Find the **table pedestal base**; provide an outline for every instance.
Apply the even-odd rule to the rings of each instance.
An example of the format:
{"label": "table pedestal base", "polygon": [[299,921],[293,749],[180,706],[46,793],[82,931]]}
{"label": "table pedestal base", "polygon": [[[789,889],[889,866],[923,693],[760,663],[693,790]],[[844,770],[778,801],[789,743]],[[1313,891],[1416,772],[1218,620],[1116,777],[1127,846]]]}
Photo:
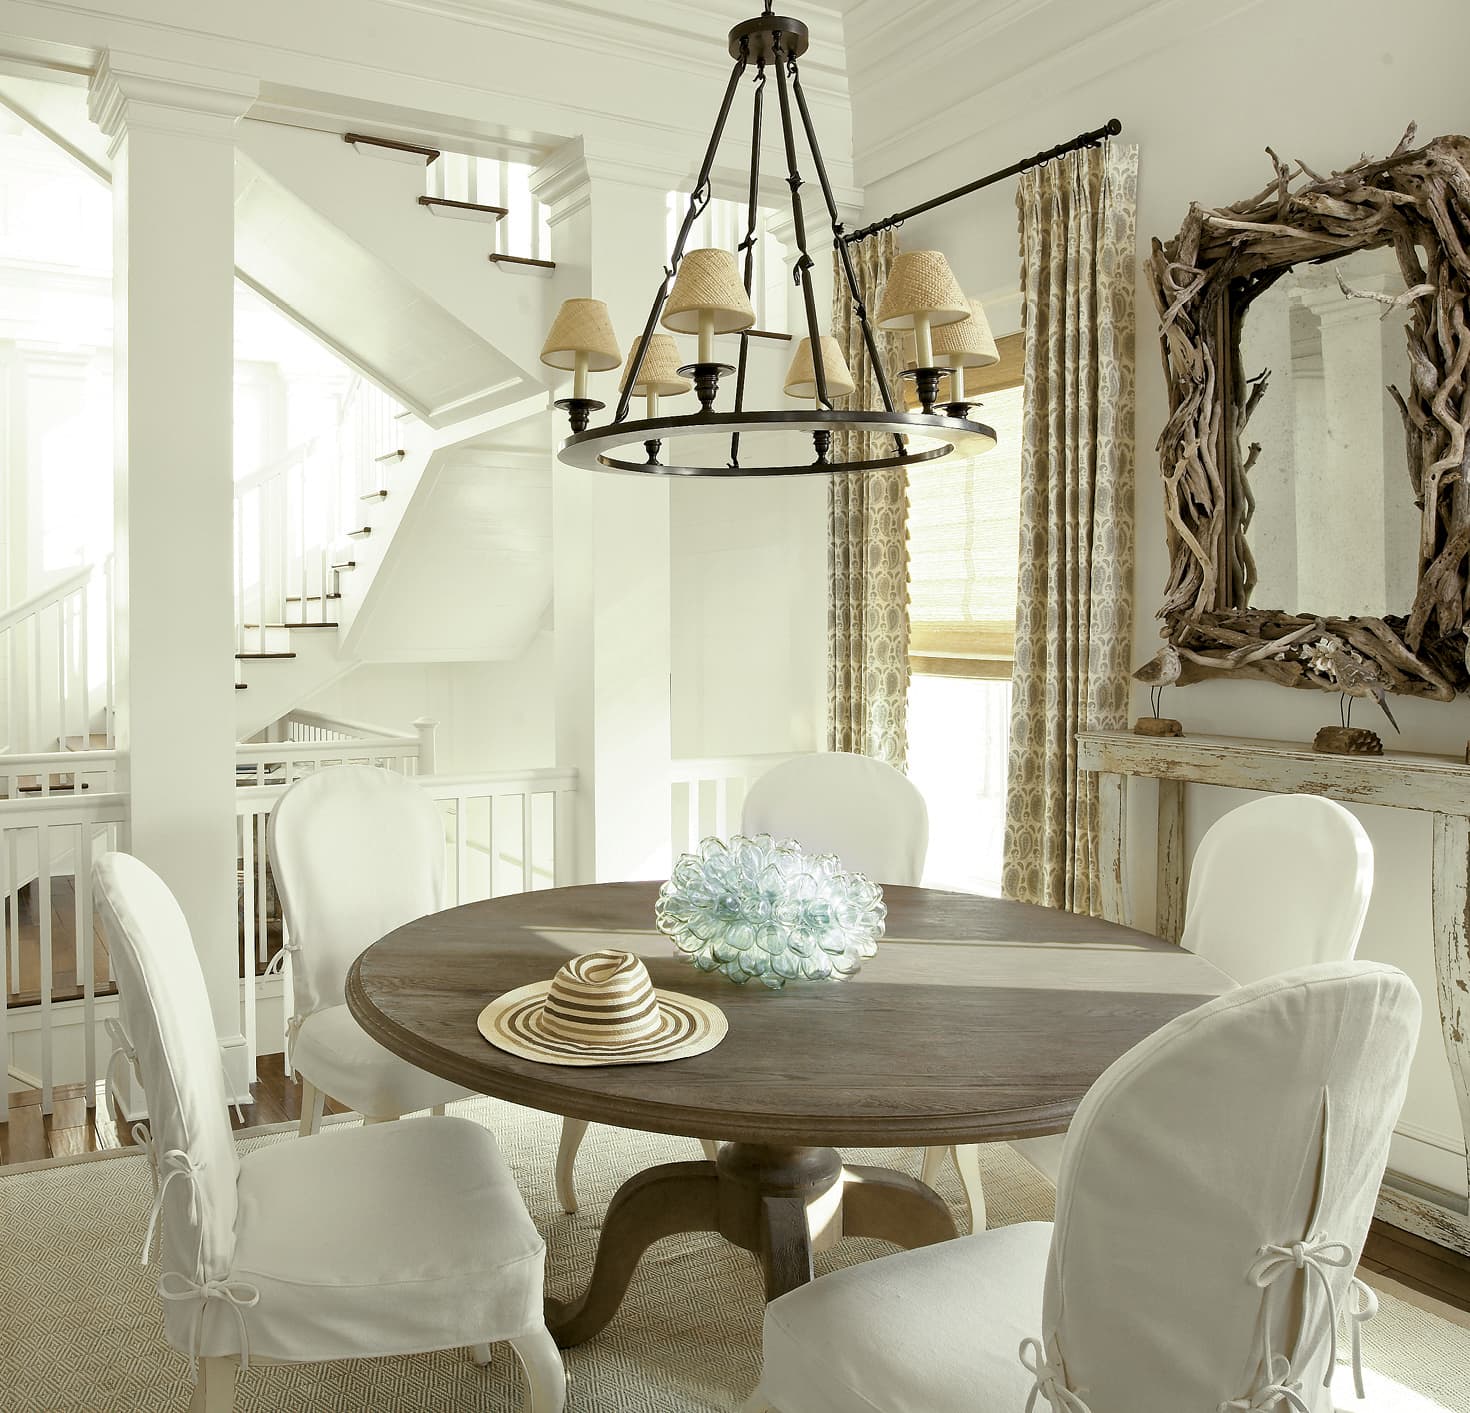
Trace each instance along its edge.
{"label": "table pedestal base", "polygon": [[559,1347],[572,1347],[596,1335],[616,1313],[643,1252],[656,1241],[675,1234],[713,1232],[760,1257],[768,1302],[813,1279],[813,1255],[848,1237],[875,1237],[911,1248],[954,1238],[958,1233],[948,1207],[928,1186],[906,1175],[876,1167],[844,1167],[835,1148],[723,1144],[716,1162],[696,1161],[660,1165],[637,1174],[621,1187],[607,1210],[592,1275],[584,1294],[569,1302],[546,1299],[546,1322]]}

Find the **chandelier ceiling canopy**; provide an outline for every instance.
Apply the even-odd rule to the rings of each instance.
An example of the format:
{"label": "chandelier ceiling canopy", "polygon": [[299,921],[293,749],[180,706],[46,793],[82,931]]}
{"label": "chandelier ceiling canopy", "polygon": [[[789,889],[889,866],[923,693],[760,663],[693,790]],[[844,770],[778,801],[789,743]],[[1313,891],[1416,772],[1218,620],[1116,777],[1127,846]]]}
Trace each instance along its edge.
{"label": "chandelier ceiling canopy", "polygon": [[[643,329],[632,342],[612,417],[600,426],[590,421],[606,404],[587,395],[588,374],[617,368],[622,360],[605,304],[589,298],[565,301],[546,340],[542,361],[575,374],[572,395],[554,404],[569,415],[572,433],[560,446],[561,461],[588,469],[663,476],[759,476],[862,471],[930,463],[955,455],[972,456],[995,447],[995,432],[970,417],[963,371],[998,361],[982,306],[966,297],[940,251],[907,251],[897,256],[873,317],[865,306],[849,249],[852,239],[844,231],[801,82],[798,61],[810,44],[806,24],[774,13],[768,0],[764,14],[736,25],[728,35],[734,63],[683,221]],[[758,232],[762,120],[768,82],[774,75],[797,255],[791,274],[804,299],[806,331],[784,382],[786,395],[809,403],[805,407],[762,410],[746,406],[749,342],[756,320],[750,297]],[[842,284],[862,334],[881,407],[877,410],[840,410],[833,403],[859,392],[837,341],[822,331],[816,305],[797,152],[798,124],[820,186],[841,267]],[[754,70],[747,230],[736,250],[685,248],[696,221],[711,199],[710,176],[739,87]],[[911,337],[913,366],[901,375],[914,381],[920,411],[908,411],[891,387],[874,326]],[[729,333],[741,336],[736,365],[716,361],[712,339]],[[693,388],[699,410],[665,415],[660,402]],[[681,364],[673,334],[696,336],[697,356]],[[645,417],[629,418],[634,395],[645,398]],[[950,378],[950,401],[935,407],[943,379]],[[834,440],[833,433],[878,434],[876,440],[849,436]],[[718,406],[734,375],[728,409]]]}

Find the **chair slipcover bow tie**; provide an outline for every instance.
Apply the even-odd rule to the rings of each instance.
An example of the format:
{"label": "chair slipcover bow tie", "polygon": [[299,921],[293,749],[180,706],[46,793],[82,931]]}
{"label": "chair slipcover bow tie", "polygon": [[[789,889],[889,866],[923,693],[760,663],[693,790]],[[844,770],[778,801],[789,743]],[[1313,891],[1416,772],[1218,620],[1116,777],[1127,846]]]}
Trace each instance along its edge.
{"label": "chair slipcover bow tie", "polygon": [[[1295,1271],[1303,1271],[1305,1283],[1297,1347],[1301,1345],[1310,1319],[1312,1286],[1320,1290],[1326,1307],[1329,1355],[1323,1387],[1330,1385],[1337,1360],[1337,1326],[1339,1313],[1328,1272],[1352,1267],[1354,1254],[1346,1244],[1333,1240],[1323,1231],[1305,1240],[1286,1245],[1262,1245],[1248,1272],[1248,1278],[1264,1290]],[[1355,1275],[1349,1285],[1349,1294],[1357,1298],[1347,1311],[1351,1321],[1351,1356],[1355,1390],[1359,1399],[1365,1398],[1361,1356],[1361,1326],[1378,1312],[1377,1296]],[[1290,1359],[1272,1354],[1268,1342],[1265,1364],[1273,1384],[1260,1392],[1274,1392],[1277,1401],[1289,1401],[1303,1413],[1310,1413],[1300,1394],[1301,1382],[1289,1383],[1291,1370]],[[1221,1407],[1253,1409],[1259,1405],[1232,1403]]]}
{"label": "chair slipcover bow tie", "polygon": [[1034,1384],[1025,1406],[1025,1413],[1032,1413],[1039,1398],[1044,1397],[1053,1413],[1092,1413],[1086,1403],[1065,1384],[1065,1375],[1059,1367],[1049,1362],[1042,1341],[1028,1337],[1020,1344],[1019,1355],[1021,1363],[1033,1375]]}
{"label": "chair slipcover bow tie", "polygon": [[[238,1327],[242,1370],[249,1368],[249,1340],[244,1311],[258,1304],[260,1297],[257,1288],[247,1282],[204,1277],[202,1253],[203,1233],[201,1228],[193,1278],[180,1271],[165,1271],[159,1277],[157,1288],[161,1300],[174,1303],[198,1301],[190,1347],[191,1369],[196,1374],[202,1343],[205,1312],[210,1301],[221,1301],[232,1311]],[[203,1166],[182,1149],[171,1149],[155,1160],[155,1194],[149,1213],[142,1253],[142,1265],[149,1265],[167,1191],[175,1179],[182,1179],[189,1190],[190,1220],[198,1224],[196,1183]]]}
{"label": "chair slipcover bow tie", "polygon": [[[1288,1245],[1262,1245],[1246,1277],[1265,1291],[1283,1277],[1302,1270],[1307,1287],[1303,1294],[1301,1334],[1305,1334],[1309,1319],[1313,1283],[1320,1290],[1326,1306],[1329,1334],[1329,1358],[1323,1387],[1330,1385],[1337,1360],[1336,1330],[1339,1312],[1327,1271],[1346,1269],[1353,1263],[1352,1250],[1322,1233]],[[1242,1397],[1219,1403],[1217,1413],[1272,1413],[1286,1405],[1297,1413],[1313,1413],[1305,1399],[1303,1381],[1294,1375],[1289,1357],[1270,1351],[1268,1343],[1265,1360],[1267,1382]],[[1024,1413],[1032,1413],[1041,1397],[1055,1413],[1092,1413],[1083,1399],[1066,1385],[1063,1368],[1049,1360],[1042,1342],[1032,1337],[1022,1341],[1018,1354],[1023,1365],[1035,1380]],[[1355,1299],[1347,1311],[1351,1321],[1352,1363],[1356,1394],[1361,1401],[1365,1396],[1361,1358],[1361,1325],[1377,1313],[1378,1302],[1373,1290],[1354,1276],[1348,1290]]]}

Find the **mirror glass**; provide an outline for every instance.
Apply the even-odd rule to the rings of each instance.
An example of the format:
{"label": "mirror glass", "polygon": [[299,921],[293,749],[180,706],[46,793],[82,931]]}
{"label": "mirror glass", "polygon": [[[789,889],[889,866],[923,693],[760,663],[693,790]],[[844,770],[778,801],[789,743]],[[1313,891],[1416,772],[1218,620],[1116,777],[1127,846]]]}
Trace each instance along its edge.
{"label": "mirror glass", "polygon": [[[1250,608],[1377,616],[1405,612],[1414,597],[1418,572],[1419,516],[1409,478],[1403,420],[1387,386],[1407,387],[1409,372],[1404,329],[1407,313],[1384,302],[1404,290],[1403,278],[1391,247],[1357,252],[1325,263],[1296,265],[1253,300],[1246,312],[1240,340],[1240,369],[1247,380],[1269,372],[1267,387],[1243,432],[1242,441],[1262,446],[1248,480],[1255,503],[1246,536],[1258,573]],[[1345,295],[1342,284],[1357,292],[1385,296],[1385,300]]]}

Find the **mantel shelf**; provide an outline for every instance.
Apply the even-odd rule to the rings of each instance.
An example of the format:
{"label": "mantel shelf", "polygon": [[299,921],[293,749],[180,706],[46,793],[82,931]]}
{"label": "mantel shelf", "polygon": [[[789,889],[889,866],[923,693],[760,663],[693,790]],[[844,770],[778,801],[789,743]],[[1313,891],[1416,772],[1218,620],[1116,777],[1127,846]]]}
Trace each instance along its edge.
{"label": "mantel shelf", "polygon": [[1088,771],[1280,793],[1310,793],[1342,801],[1470,816],[1470,765],[1451,756],[1389,751],[1381,756],[1341,756],[1315,752],[1307,743],[1211,735],[1189,735],[1171,738],[1143,736],[1123,731],[1078,732],[1079,768]]}
{"label": "mantel shelf", "polygon": [[[1465,1133],[1470,1136],[1470,765],[1451,756],[1398,752],[1375,756],[1342,756],[1318,753],[1305,743],[1211,735],[1153,737],[1120,730],[1077,733],[1078,769],[1097,777],[1098,847],[1103,916],[1117,922],[1130,922],[1126,837],[1129,779],[1143,777],[1158,780],[1156,930],[1173,942],[1182,936],[1186,894],[1185,788],[1190,784],[1228,787],[1270,793],[1315,795],[1339,801],[1428,812],[1432,818],[1432,845],[1427,863],[1432,907],[1435,978],[1443,1041]],[[1435,1190],[1390,1172],[1377,1205],[1381,1218],[1470,1256],[1470,1203],[1460,1193]]]}

